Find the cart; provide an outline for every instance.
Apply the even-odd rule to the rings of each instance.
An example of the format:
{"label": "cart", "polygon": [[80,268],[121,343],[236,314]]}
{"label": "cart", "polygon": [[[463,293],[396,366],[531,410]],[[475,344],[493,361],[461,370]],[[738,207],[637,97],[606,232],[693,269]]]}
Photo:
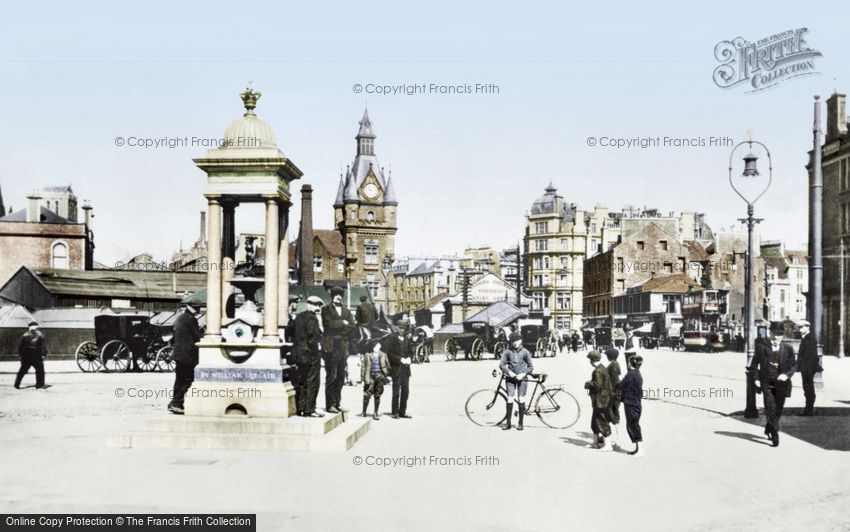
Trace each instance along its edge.
{"label": "cart", "polygon": [[134,363],[136,368],[143,371],[172,370],[174,366],[169,357],[162,357],[162,365],[157,358],[170,343],[171,327],[151,323],[151,316],[144,314],[119,314],[115,315],[99,315],[94,318],[95,332],[95,341],[87,341],[80,344],[75,353],[76,363],[82,372],[112,371],[120,372],[130,370]]}

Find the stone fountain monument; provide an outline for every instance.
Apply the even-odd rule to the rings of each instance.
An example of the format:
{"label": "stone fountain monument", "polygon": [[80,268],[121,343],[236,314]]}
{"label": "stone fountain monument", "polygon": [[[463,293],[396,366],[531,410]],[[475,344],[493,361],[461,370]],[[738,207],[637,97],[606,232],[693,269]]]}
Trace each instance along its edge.
{"label": "stone fountain monument", "polygon": [[[199,364],[195,370],[195,379],[184,400],[185,416],[166,416],[148,421],[148,432],[122,434],[111,439],[112,445],[122,447],[167,447],[263,450],[347,449],[370,428],[370,421],[357,418],[346,421],[341,414],[315,418],[294,417],[295,409],[294,389],[282,364],[281,353],[287,319],[289,276],[287,231],[289,209],[291,205],[290,183],[303,175],[300,169],[278,148],[272,127],[257,117],[255,110],[260,93],[249,88],[240,94],[246,111],[226,129],[222,145],[193,162],[208,175],[204,195],[208,203],[208,261],[205,334],[198,344]],[[235,211],[238,205],[260,202],[265,207],[264,258],[249,252],[247,263],[236,265]],[[237,309],[234,303],[237,289],[246,301]],[[264,296],[261,303],[256,296],[261,286]]]}

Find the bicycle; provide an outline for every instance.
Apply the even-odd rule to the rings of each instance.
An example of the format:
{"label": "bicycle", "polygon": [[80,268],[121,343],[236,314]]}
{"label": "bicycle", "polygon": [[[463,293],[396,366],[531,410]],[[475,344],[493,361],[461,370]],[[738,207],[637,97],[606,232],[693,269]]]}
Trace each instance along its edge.
{"label": "bicycle", "polygon": [[[581,410],[578,402],[574,396],[568,392],[560,385],[548,389],[544,384],[547,378],[547,373],[527,375],[524,380],[535,385],[528,399],[527,405],[533,405],[533,409],[526,408],[526,414],[534,414],[548,427],[558,429],[565,429],[571,427],[579,420]],[[467,400],[465,406],[466,416],[474,423],[480,426],[498,426],[506,421],[506,412],[505,405],[507,398],[506,375],[502,373],[496,389],[483,389],[472,393]],[[501,372],[494,369],[492,375],[495,379]],[[514,411],[514,415],[518,416],[519,406]],[[517,399],[512,399],[517,403]]]}

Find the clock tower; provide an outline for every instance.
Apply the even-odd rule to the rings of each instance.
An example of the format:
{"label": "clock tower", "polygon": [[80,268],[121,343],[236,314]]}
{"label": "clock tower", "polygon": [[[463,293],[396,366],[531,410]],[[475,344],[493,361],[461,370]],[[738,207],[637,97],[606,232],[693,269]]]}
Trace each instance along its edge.
{"label": "clock tower", "polygon": [[340,178],[339,187],[334,205],[335,223],[342,236],[345,247],[345,259],[346,275],[352,285],[367,286],[377,306],[389,307],[390,312],[394,310],[394,298],[385,292],[385,274],[390,275],[386,265],[394,262],[394,241],[397,228],[396,214],[398,205],[393,187],[391,173],[385,174],[376,157],[374,146],[376,136],[366,109],[359,124],[359,130],[356,136],[356,153],[354,161]]}

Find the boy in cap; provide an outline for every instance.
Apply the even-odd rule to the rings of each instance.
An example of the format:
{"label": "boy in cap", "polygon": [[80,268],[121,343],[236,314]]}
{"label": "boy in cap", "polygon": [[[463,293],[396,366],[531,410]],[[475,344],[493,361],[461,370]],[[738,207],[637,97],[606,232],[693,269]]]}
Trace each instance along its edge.
{"label": "boy in cap", "polygon": [[635,450],[629,454],[637,456],[643,456],[643,449],[639,446],[642,442],[642,431],[639,423],[641,415],[641,403],[643,391],[642,386],[642,376],[639,370],[642,364],[643,360],[640,355],[635,355],[629,360],[627,373],[620,384],[620,389],[622,401],[624,405],[628,436],[635,445]]}
{"label": "boy in cap", "polygon": [[510,346],[504,350],[501,357],[500,368],[506,378],[506,388],[507,392],[506,405],[506,420],[502,430],[509,430],[511,426],[514,394],[516,393],[519,405],[517,430],[523,430],[525,407],[524,399],[527,389],[527,382],[526,377],[533,372],[533,364],[530,352],[522,346],[522,335],[515,331],[509,335]]}
{"label": "boy in cap", "polygon": [[380,416],[379,411],[381,394],[383,394],[385,384],[387,383],[390,370],[388,357],[381,349],[380,341],[371,341],[368,345],[369,352],[365,355],[363,363],[361,367],[361,379],[364,385],[363,392],[363,406],[361,416],[366,417],[369,403],[370,397],[374,397],[374,412],[372,416],[373,420],[379,420]]}
{"label": "boy in cap", "polygon": [[610,377],[606,367],[601,364],[601,354],[594,349],[586,356],[594,369],[590,380],[584,384],[590,396],[592,405],[592,412],[591,429],[594,435],[593,447],[608,451],[612,450],[610,442],[605,440],[612,434],[610,428],[607,417],[610,404],[611,390]]}
{"label": "boy in cap", "polygon": [[38,329],[38,323],[32,320],[28,325],[28,330],[23,334],[19,343],[18,350],[20,358],[20,368],[17,374],[14,385],[15,389],[20,389],[20,385],[23,378],[31,367],[35,369],[36,377],[36,389],[42,389],[46,388],[45,381],[45,375],[43,359],[46,355],[46,348],[44,336]]}
{"label": "boy in cap", "polygon": [[605,355],[608,360],[607,370],[610,378],[611,388],[611,396],[609,404],[608,421],[616,427],[619,423],[620,419],[619,409],[620,403],[620,384],[621,368],[617,360],[619,356],[619,350],[613,347],[605,350]]}

